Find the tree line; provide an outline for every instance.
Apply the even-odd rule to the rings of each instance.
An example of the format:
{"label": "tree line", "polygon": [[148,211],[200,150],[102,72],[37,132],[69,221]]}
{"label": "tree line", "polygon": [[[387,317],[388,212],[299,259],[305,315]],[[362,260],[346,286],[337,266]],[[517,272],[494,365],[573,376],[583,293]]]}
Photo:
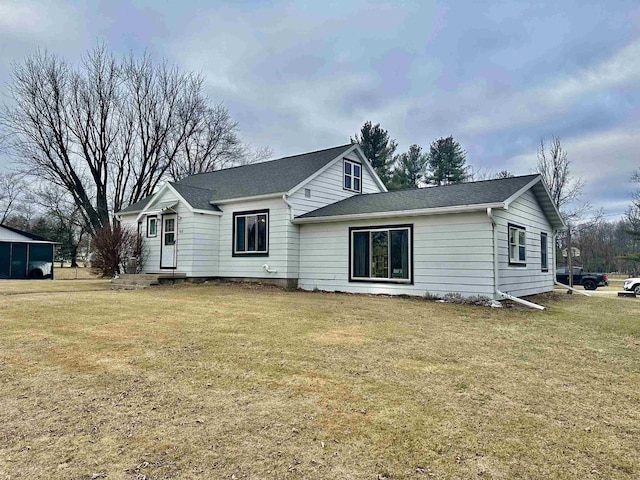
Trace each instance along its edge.
{"label": "tree line", "polygon": [[469,167],[466,163],[466,153],[460,144],[451,136],[440,138],[432,142],[428,151],[424,151],[422,147],[413,143],[406,152],[396,154],[397,143],[380,125],[367,121],[361,128],[360,132],[350,139],[352,143],[358,143],[380,178],[389,190],[395,190],[417,188],[429,185],[443,185],[463,182],[473,178]]}
{"label": "tree line", "polygon": [[[98,235],[114,235],[118,228],[115,212],[153,193],[162,182],[230,166],[264,160],[272,154],[268,149],[254,149],[240,139],[238,126],[222,103],[215,103],[206,95],[202,76],[163,62],[155,62],[151,55],[116,57],[103,45],[98,45],[74,65],[55,55],[40,50],[14,66],[8,89],[10,102],[0,110],[0,145],[17,166],[16,171],[0,174],[0,222],[50,238],[61,243],[61,255],[74,261],[80,251],[86,251]],[[622,222],[608,222],[601,217],[596,221],[582,221],[591,206],[579,200],[585,182],[573,175],[571,162],[558,137],[547,143],[541,140],[535,170],[542,175],[565,221],[575,226],[575,239],[582,247],[584,261],[605,270],[628,268],[640,264],[640,188],[633,197],[631,206]],[[513,176],[507,169],[496,173],[473,169],[467,162],[467,153],[452,135],[435,139],[426,150],[414,143],[404,152],[398,152],[398,143],[379,125],[367,120],[350,142],[359,143],[365,155],[389,190],[410,189]],[[105,245],[119,243],[115,237],[98,243]],[[640,168],[633,177],[640,182]]]}

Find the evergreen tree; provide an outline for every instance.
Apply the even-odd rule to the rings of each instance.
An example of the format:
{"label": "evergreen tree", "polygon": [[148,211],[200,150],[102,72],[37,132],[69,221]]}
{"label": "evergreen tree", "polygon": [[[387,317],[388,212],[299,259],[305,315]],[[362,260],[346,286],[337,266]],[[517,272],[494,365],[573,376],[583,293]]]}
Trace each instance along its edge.
{"label": "evergreen tree", "polygon": [[458,142],[451,136],[444,138],[440,138],[431,143],[427,161],[428,171],[430,172],[425,176],[427,183],[435,185],[444,185],[464,182],[469,178],[468,167],[466,164],[466,153]]}
{"label": "evergreen tree", "polygon": [[359,136],[357,133],[355,138],[351,138],[351,143],[358,143],[362,149],[366,157],[371,163],[378,175],[385,184],[390,180],[390,171],[393,161],[393,155],[397,147],[397,143],[394,139],[390,139],[388,132],[380,127],[380,124],[372,125],[372,121],[368,121],[362,126]]}
{"label": "evergreen tree", "polygon": [[415,188],[419,188],[420,182],[424,179],[427,160],[427,156],[419,145],[415,144],[410,146],[409,150],[395,157],[395,167],[388,186],[389,190],[395,190]]}

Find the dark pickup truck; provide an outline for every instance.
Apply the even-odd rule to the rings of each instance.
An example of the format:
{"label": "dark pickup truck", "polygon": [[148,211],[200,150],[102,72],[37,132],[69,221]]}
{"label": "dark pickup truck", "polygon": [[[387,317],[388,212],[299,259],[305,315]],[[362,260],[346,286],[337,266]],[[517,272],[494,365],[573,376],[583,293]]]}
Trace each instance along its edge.
{"label": "dark pickup truck", "polygon": [[[582,267],[573,267],[573,284],[574,286],[582,285],[585,290],[594,290],[599,286],[608,286],[609,283],[607,275],[602,273],[584,273]],[[556,270],[556,277],[558,282],[569,285],[568,267],[564,267]]]}

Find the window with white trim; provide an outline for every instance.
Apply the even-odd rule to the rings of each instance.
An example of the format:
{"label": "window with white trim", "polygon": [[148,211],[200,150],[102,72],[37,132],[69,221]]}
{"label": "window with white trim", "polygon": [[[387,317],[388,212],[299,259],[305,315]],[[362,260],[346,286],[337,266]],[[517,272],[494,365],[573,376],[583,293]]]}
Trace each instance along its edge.
{"label": "window with white trim", "polygon": [[343,186],[345,190],[357,192],[361,192],[362,184],[361,186],[362,178],[362,165],[359,163],[344,159],[344,177]]}
{"label": "window with white trim", "polygon": [[548,271],[548,237],[547,233],[541,232],[540,236],[541,256],[541,270],[544,272]]}
{"label": "window with white trim", "polygon": [[350,281],[366,281],[410,283],[412,278],[411,272],[412,266],[412,225],[407,225],[393,226],[354,228],[350,228]]}
{"label": "window with white trim", "polygon": [[526,266],[526,232],[525,228],[515,225],[509,224],[508,228],[509,234],[509,264],[519,266]]}
{"label": "window with white trim", "polygon": [[147,237],[156,237],[157,235],[157,217],[153,216],[155,217],[147,217]]}
{"label": "window with white trim", "polygon": [[268,238],[269,210],[262,210],[258,211],[233,213],[233,238],[234,236],[233,254],[238,256],[245,255],[268,256]]}

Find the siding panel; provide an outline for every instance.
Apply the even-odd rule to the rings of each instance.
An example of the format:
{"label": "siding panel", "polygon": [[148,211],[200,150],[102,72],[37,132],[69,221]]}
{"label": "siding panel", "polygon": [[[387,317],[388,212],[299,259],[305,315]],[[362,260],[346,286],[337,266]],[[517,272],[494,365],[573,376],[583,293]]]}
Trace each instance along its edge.
{"label": "siding panel", "polygon": [[[508,210],[498,210],[494,212],[498,231],[498,248],[500,291],[516,296],[523,296],[552,291],[554,287],[553,282],[554,268],[552,264],[553,230],[532,191],[527,191],[509,206]],[[526,267],[509,266],[508,239],[508,223],[520,225],[526,229]],[[541,268],[540,233],[547,233],[548,237],[547,254],[549,270],[544,273]]]}
{"label": "siding panel", "polygon": [[[448,292],[457,291],[467,295],[478,294],[493,296],[493,260],[491,226],[485,214],[460,214],[377,220],[300,225],[300,272],[299,287],[309,290],[344,291],[362,293],[425,295],[427,291],[434,294],[443,295]],[[361,226],[392,225],[393,224],[413,224],[414,245],[414,285],[367,282],[348,282],[349,260],[349,227]],[[449,238],[455,237],[455,244],[448,248],[442,246],[448,232]]]}
{"label": "siding panel", "polygon": [[[350,191],[343,189],[343,161],[340,159],[320,175],[292,195],[289,200],[294,209],[294,215],[298,216],[303,214],[350,197],[359,193]],[[381,191],[366,167],[362,169],[362,193],[376,193]],[[359,161],[352,153],[343,158]],[[305,198],[305,189],[311,190],[311,198]]]}

